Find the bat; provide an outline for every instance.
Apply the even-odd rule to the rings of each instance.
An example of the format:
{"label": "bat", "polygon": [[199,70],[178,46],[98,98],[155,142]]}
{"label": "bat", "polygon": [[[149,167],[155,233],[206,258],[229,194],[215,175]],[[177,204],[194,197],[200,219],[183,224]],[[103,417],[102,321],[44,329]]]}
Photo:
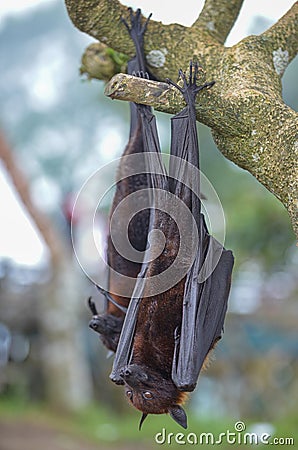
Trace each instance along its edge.
{"label": "bat", "polygon": [[[110,378],[117,384],[124,385],[127,398],[132,405],[142,412],[139,430],[148,414],[160,414],[167,413],[182,427],[187,428],[187,416],[182,406],[190,392],[195,389],[199,374],[210,352],[221,337],[229,293],[234,258],[231,251],[227,250],[213,237],[208,232],[204,217],[201,211],[201,202],[199,197],[200,179],[192,175],[191,167],[199,168],[199,149],[196,125],[195,106],[196,95],[202,90],[210,88],[215,82],[197,85],[198,65],[190,63],[189,81],[180,69],[179,75],[183,82],[183,88],[168,79],[182,94],[187,106],[171,119],[171,153],[168,176],[162,163],[155,120],[150,108],[143,105],[137,105],[142,122],[143,138],[153,193],[149,224],[149,231],[160,230],[165,237],[164,248],[153,261],[146,257],[138,276],[123,324]],[[197,236],[197,244],[189,243],[184,256],[180,261],[180,270],[186,274],[166,290],[157,294],[152,291],[152,280],[159,277],[174,265],[185,235]],[[179,199],[181,206],[174,207],[181,229],[165,210],[174,198]],[[183,220],[188,211],[192,216],[194,221]],[[154,243],[145,251],[150,254],[154,249]],[[180,272],[178,266],[173,273]],[[188,251],[192,256],[187,258]]]}
{"label": "bat", "polygon": [[[131,278],[136,279],[141,269],[142,262],[135,262],[128,259],[117,251],[109,233],[107,244],[107,258],[108,266],[112,269],[109,273],[107,290],[97,285],[98,290],[104,295],[106,301],[104,314],[98,314],[96,306],[91,297],[87,300],[93,317],[88,325],[100,335],[102,342],[110,351],[115,352],[118,342],[125,314],[131,297],[133,286],[126,296],[117,295],[112,292],[127,292],[127,286],[119,286],[119,278],[114,277],[115,272]],[[121,159],[125,159],[125,163],[119,163],[117,178],[121,180],[116,183],[116,189],[110,213],[110,220],[119,204],[127,197],[129,202],[130,193],[146,189],[151,181],[145,171],[132,176],[126,176],[131,172],[131,168],[127,166],[125,156],[144,153],[144,147],[141,118],[135,104],[130,103],[130,129],[129,140]],[[141,12],[140,8],[134,14],[130,7],[130,26],[122,17],[122,22],[126,27],[135,45],[136,55],[128,63],[127,74],[133,74],[137,72],[145,73],[146,69],[143,45],[143,40],[151,14],[143,25],[141,19]],[[149,209],[144,209],[136,214],[132,219],[128,227],[128,238],[132,246],[139,252],[144,252],[146,247],[149,222]],[[128,224],[121,222],[114,224],[113,232],[121,240],[125,240],[125,231]],[[127,279],[123,277],[123,284]],[[138,161],[142,164],[140,157]]]}

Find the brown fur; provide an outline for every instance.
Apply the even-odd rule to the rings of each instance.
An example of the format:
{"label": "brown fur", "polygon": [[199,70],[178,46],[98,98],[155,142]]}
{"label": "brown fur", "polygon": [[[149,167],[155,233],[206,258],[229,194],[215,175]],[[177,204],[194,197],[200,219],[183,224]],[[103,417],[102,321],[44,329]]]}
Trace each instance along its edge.
{"label": "brown fur", "polygon": [[[125,370],[123,375],[126,385],[126,392],[133,392],[129,402],[144,413],[165,414],[175,405],[181,405],[186,399],[186,393],[179,391],[171,379],[172,365],[175,343],[174,339],[175,331],[181,327],[182,307],[184,293],[185,277],[180,282],[166,292],[153,297],[141,298],[133,344],[133,355],[131,364],[126,368],[133,373],[126,377]],[[180,240],[177,225],[167,214],[160,211],[156,214],[156,227],[162,230],[166,236],[171,236],[171,239],[167,239],[164,250],[158,258],[150,264],[148,275],[149,277],[160,273],[171,265],[178,253]],[[153,398],[146,399],[143,394],[148,391],[152,393]],[[144,373],[146,380],[137,380],[140,373]]]}
{"label": "brown fur", "polygon": [[[130,403],[145,414],[151,413],[160,414],[169,412],[178,405],[182,405],[187,400],[187,393],[179,391],[173,382],[171,376],[175,342],[174,337],[181,324],[186,276],[180,282],[165,292],[153,297],[146,297],[146,292],[140,303],[134,337],[131,363],[123,372],[123,378]],[[148,277],[161,273],[172,264],[176,257],[179,249],[180,239],[177,226],[173,220],[166,214],[160,211],[156,214],[155,227],[161,230],[167,238],[164,250],[158,258],[149,265]],[[212,348],[205,359],[204,367],[208,365]],[[146,398],[145,392],[151,393],[152,398]]]}

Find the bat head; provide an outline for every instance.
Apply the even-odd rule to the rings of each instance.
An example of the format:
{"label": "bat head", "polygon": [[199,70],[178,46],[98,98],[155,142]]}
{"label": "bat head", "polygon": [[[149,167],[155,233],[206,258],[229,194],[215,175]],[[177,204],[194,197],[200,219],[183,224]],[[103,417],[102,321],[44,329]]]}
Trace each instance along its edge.
{"label": "bat head", "polygon": [[187,417],[185,412],[181,405],[186,400],[186,393],[179,391],[172,381],[164,377],[159,373],[151,369],[135,364],[131,364],[122,369],[120,373],[125,385],[125,392],[128,399],[132,405],[143,413],[139,428],[141,428],[143,422],[148,414],[160,414],[167,413],[182,427],[187,428]]}
{"label": "bat head", "polygon": [[94,315],[89,323],[89,327],[99,334],[102,341],[105,346],[110,350],[114,352],[116,351],[123,322],[123,317],[117,317],[110,314],[104,314],[100,315]]}

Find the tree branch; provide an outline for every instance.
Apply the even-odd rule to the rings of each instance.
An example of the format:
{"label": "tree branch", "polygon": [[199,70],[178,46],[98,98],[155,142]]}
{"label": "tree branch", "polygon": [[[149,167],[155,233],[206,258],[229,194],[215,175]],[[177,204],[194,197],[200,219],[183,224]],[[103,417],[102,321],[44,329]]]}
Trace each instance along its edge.
{"label": "tree branch", "polygon": [[172,113],[174,113],[181,103],[182,104],[180,94],[178,99],[177,91],[167,83],[154,81],[136,77],[131,75],[121,74],[116,74],[105,87],[105,95],[113,99],[124,100],[151,106],[161,111]]}
{"label": "tree branch", "polygon": [[[116,74],[105,87],[105,95],[113,99],[138,103],[150,106],[159,111],[174,114],[185,107],[185,101],[179,92],[172,86],[163,82],[158,82],[124,74]],[[213,110],[213,104],[216,94],[216,86],[211,89],[200,92],[199,99],[196,106],[197,119],[211,128],[218,130],[219,132],[228,130],[233,136],[236,134],[240,136],[248,130],[245,124],[241,124],[234,113],[228,110],[226,105],[221,97],[217,95],[217,103],[221,105],[219,110],[225,110],[225,116],[226,122],[223,121],[222,113],[219,117]],[[233,121],[237,120],[238,127],[236,131]],[[203,77],[201,85],[205,82],[205,77]]]}
{"label": "tree branch", "polygon": [[45,242],[49,250],[53,267],[63,259],[64,252],[65,250],[60,238],[53,225],[45,215],[39,210],[36,207],[33,203],[31,198],[29,184],[25,176],[16,163],[14,156],[9,146],[2,133],[0,133],[0,158],[3,162],[9,174],[21,201],[25,207],[26,211],[28,212]]}
{"label": "tree branch", "polygon": [[[65,0],[69,16],[77,28],[95,38],[118,52],[125,53],[130,59],[135,53],[134,47],[126,29],[120,21],[121,17],[129,18],[128,8],[124,6],[117,0]],[[194,42],[184,42],[183,38],[188,28],[178,24],[165,25],[150,19],[146,34],[146,39],[144,43],[144,49],[151,72],[158,79],[165,79],[165,73],[176,78],[177,70],[177,57],[182,50],[185,54],[185,63],[190,59],[190,55],[194,46]]]}
{"label": "tree branch", "polygon": [[281,76],[287,66],[292,60],[296,55],[298,51],[298,2],[296,2],[288,12],[275,24],[261,35],[265,39],[271,43],[272,51],[278,52],[280,48],[280,56],[283,60],[282,69],[284,69],[279,71]]}
{"label": "tree branch", "polygon": [[193,25],[192,28],[204,29],[205,28],[209,31],[210,35],[214,37],[219,43],[224,44],[224,43],[236,20],[240,11],[241,7],[243,3],[243,0],[206,0],[202,11],[199,17]]}
{"label": "tree branch", "polygon": [[111,79],[116,73],[123,72],[127,71],[127,64],[128,58],[124,55],[114,51],[106,45],[100,42],[89,45],[85,51],[82,57],[82,64],[80,70],[80,74],[86,74],[89,79],[94,78],[107,81]]}
{"label": "tree branch", "polygon": [[[266,94],[251,90],[240,90],[234,94],[234,98],[225,104],[220,91],[215,85],[212,89],[200,93],[197,100],[196,111],[198,120],[211,127],[213,136],[217,145],[224,155],[239,166],[250,171],[263,185],[282,201],[288,210],[292,219],[293,227],[297,229],[296,204],[296,195],[297,169],[296,165],[298,148],[297,133],[298,117],[297,113],[283,103],[277,96],[269,98]],[[185,104],[181,95],[173,88],[164,83],[147,80],[123,74],[118,74],[106,85],[105,94],[114,99],[124,100],[149,105],[160,111],[174,113],[182,109]],[[214,110],[214,103],[219,106]],[[235,107],[231,109],[231,101]]]}
{"label": "tree branch", "polygon": [[[190,59],[197,59],[207,74],[207,81],[216,80],[215,86],[200,96],[197,102],[197,119],[211,127],[212,133],[219,150],[229,159],[249,171],[269,190],[281,200],[288,210],[298,237],[295,184],[297,176],[295,172],[298,146],[296,134],[297,114],[283,103],[281,89],[281,76],[286,65],[294,56],[297,50],[298,34],[297,3],[272,27],[260,36],[249,36],[229,49],[222,45],[238,14],[242,2],[238,0],[207,0],[199,19],[189,28],[150,21],[146,34],[145,45],[148,66],[157,79],[163,80],[167,77],[176,80],[178,68],[187,69]],[[93,11],[89,1],[66,0],[70,13],[83,30],[88,32],[91,22],[96,24],[96,36],[102,39],[104,35],[102,28],[106,30],[106,40],[113,48],[130,56],[134,53],[132,45],[124,27],[119,27],[115,20],[125,13],[125,8],[117,1],[97,0]],[[182,98],[165,84],[119,75],[111,81],[106,91],[111,97],[152,105],[158,110],[171,113],[177,113],[183,105]],[[84,12],[79,21],[74,12],[81,4],[85,5]],[[161,63],[157,68],[156,60],[150,58],[154,49],[159,52]],[[98,9],[103,9],[104,13],[98,23]],[[210,20],[214,22],[214,31],[207,27]],[[287,55],[287,63],[283,62]]]}
{"label": "tree branch", "polygon": [[[97,39],[118,52],[125,53],[130,59],[135,53],[134,47],[125,27],[121,23],[121,17],[128,19],[129,15],[128,8],[120,3],[118,0],[65,0],[68,13],[75,26],[82,31]],[[150,20],[146,34],[147,38],[145,41],[145,53],[152,63],[151,68],[156,77],[160,78],[159,74],[160,72],[158,64],[154,58],[155,51],[170,55],[167,59],[167,67],[173,71],[175,67],[174,55],[177,51],[176,47],[177,43],[182,39],[184,33],[187,28],[177,24],[164,25],[160,22]]]}

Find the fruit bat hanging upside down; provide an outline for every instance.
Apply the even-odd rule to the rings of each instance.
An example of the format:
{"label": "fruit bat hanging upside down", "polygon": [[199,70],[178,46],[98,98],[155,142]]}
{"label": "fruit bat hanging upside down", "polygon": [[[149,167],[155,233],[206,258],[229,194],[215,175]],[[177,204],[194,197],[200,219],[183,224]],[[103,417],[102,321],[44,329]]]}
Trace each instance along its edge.
{"label": "fruit bat hanging upside down", "polygon": [[[168,79],[182,94],[187,106],[171,119],[171,146],[169,170],[168,175],[162,163],[155,120],[149,106],[136,105],[134,110],[138,119],[136,128],[141,144],[136,151],[142,151],[147,172],[141,188],[148,187],[152,190],[151,207],[140,214],[139,219],[142,224],[140,236],[142,243],[140,247],[145,253],[144,261],[133,267],[136,283],[130,299],[113,296],[110,283],[110,293],[104,291],[108,304],[107,313],[102,316],[98,316],[94,304],[90,300],[90,306],[94,315],[90,326],[100,332],[107,347],[116,352],[112,372],[110,377],[115,383],[124,385],[127,398],[142,414],[140,427],[148,414],[168,413],[182,427],[187,428],[187,416],[182,406],[188,393],[194,390],[201,369],[209,353],[221,337],[226,312],[233,265],[233,255],[209,234],[201,211],[200,190],[200,176],[193,176],[192,167],[199,169],[199,151],[196,125],[195,106],[196,96],[201,90],[210,88],[214,82],[197,86],[198,66],[191,63],[189,78],[180,70],[179,74],[183,84],[182,88]],[[131,15],[132,28],[128,28],[138,50],[142,49],[143,37],[147,24],[140,26],[140,12]],[[157,258],[149,258],[155,244],[147,245],[147,234],[155,230],[163,231],[164,245]],[[157,287],[158,281],[168,270],[173,276],[173,283],[163,291]],[[111,264],[117,266],[120,257],[109,244],[109,256]],[[180,252],[186,236],[190,236],[190,241],[186,239],[186,248],[182,258]],[[120,199],[118,186],[112,209]],[[169,213],[168,206],[173,203],[174,219]],[[128,195],[134,189],[133,181],[124,195]],[[135,237],[131,224],[132,245]],[[174,268],[177,258],[181,266]],[[128,262],[125,270],[132,270]],[[132,137],[126,150],[131,147]],[[136,27],[141,33],[133,32]],[[117,327],[112,326],[117,319]],[[192,219],[187,219],[190,212]]]}
{"label": "fruit bat hanging upside down", "polygon": [[[142,261],[132,261],[124,257],[115,247],[110,234],[108,237],[107,260],[110,270],[107,290],[97,287],[106,298],[106,313],[98,315],[94,302],[89,297],[89,306],[94,316],[89,325],[93,329],[100,334],[101,340],[110,351],[115,352],[116,350],[125,314],[133,291],[133,285],[129,292],[124,296],[112,294],[115,290],[115,285],[118,281],[116,292],[127,292],[127,286],[119,286],[119,280],[114,275],[114,271],[132,279],[136,279],[141,269]],[[146,172],[146,166],[142,156],[145,150],[144,146],[141,117],[134,103],[130,103],[130,131],[129,140],[122,156],[125,163],[119,165],[118,176],[121,180],[116,183],[116,191],[110,213],[110,218],[121,201],[137,191],[142,191],[150,186],[150,178]],[[141,21],[141,10],[137,10],[135,15],[130,8],[130,14],[131,28],[123,18],[122,20],[132,38],[136,49],[136,56],[128,62],[127,73],[131,74],[139,72],[144,74],[146,70],[143,47],[143,39],[150,16],[143,25]],[[128,236],[131,246],[141,253],[146,249],[149,221],[149,209],[147,208],[137,213],[132,219],[128,226]],[[131,161],[125,157],[138,154],[138,164],[144,168],[144,173],[140,168],[137,174],[129,176],[133,169],[126,164]],[[124,241],[127,224],[122,222],[114,224],[113,234]]]}

